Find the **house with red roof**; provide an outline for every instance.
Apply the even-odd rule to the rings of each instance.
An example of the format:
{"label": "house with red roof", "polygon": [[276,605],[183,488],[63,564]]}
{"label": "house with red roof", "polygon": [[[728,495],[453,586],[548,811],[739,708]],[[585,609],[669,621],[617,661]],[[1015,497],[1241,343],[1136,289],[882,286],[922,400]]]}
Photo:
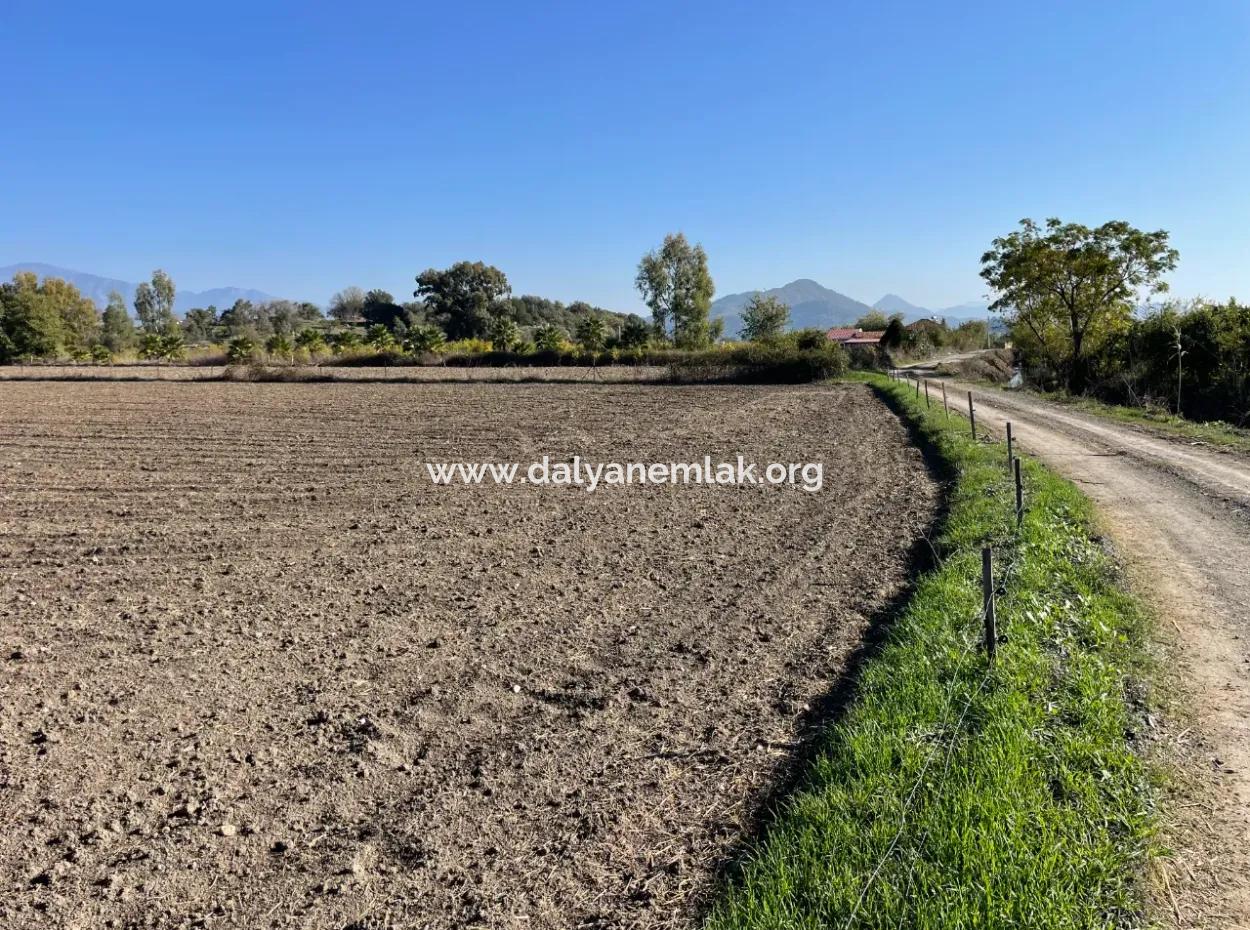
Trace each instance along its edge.
{"label": "house with red roof", "polygon": [[868,331],[850,326],[849,328],[832,328],[826,332],[827,338],[844,346],[874,346],[879,345],[886,331]]}

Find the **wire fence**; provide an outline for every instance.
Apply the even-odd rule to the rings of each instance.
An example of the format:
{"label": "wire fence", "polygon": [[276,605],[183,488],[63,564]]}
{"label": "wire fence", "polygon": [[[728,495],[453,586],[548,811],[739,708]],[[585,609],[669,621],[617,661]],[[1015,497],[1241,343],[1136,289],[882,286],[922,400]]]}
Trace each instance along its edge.
{"label": "wire fence", "polygon": [[[954,709],[956,686],[964,677],[983,629],[988,629],[987,620],[992,614],[994,599],[1000,594],[1005,596],[1019,571],[1018,528],[1023,516],[1019,461],[1012,453],[1008,460],[1008,471],[1015,479],[1015,498],[1012,502],[1017,530],[1005,543],[998,546],[1000,572],[996,579],[992,578],[984,593],[982,608],[976,615],[972,629],[964,631],[964,645],[956,659],[942,707],[941,722],[934,732],[945,737],[933,742],[904,801],[897,830],[866,880],[846,922],[847,929],[852,928],[866,901],[903,839],[922,785],[941,749],[945,751],[940,773],[930,790],[933,803],[940,801],[947,782],[953,757],[968,714],[974,703],[986,689],[994,674],[993,651],[987,648],[985,668],[977,684],[966,695],[953,728],[950,724]],[[911,894],[917,867],[922,858],[921,849],[929,834],[928,827],[911,842],[903,899]],[[969,392],[970,420],[975,417],[972,396]],[[903,927],[906,916],[905,910],[898,927]],[[897,372],[890,372],[892,380],[899,380]],[[943,390],[944,410],[949,415]]]}

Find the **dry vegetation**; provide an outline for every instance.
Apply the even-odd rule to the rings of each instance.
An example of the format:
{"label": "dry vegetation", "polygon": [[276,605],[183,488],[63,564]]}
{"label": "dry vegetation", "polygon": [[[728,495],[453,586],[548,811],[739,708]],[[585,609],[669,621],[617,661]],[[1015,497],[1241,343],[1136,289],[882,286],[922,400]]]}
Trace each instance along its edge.
{"label": "dry vegetation", "polygon": [[[4,685],[0,713],[0,925],[7,927],[690,927],[707,901],[719,866],[754,828],[765,793],[801,753],[814,707],[836,681],[870,620],[901,591],[915,544],[933,518],[937,491],[900,423],[864,386],[767,388],[512,385],[139,384],[9,383],[0,393],[0,643]],[[703,455],[825,463],[824,492],[755,488],[433,488],[420,469],[421,460],[529,460],[578,454],[594,460],[682,461]]]}

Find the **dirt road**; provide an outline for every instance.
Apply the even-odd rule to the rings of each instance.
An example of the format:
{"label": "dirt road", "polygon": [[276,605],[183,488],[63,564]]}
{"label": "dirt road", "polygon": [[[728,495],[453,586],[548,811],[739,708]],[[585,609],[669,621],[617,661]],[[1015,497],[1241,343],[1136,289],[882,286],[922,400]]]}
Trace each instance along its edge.
{"label": "dirt road", "polygon": [[1159,613],[1161,634],[1170,640],[1168,658],[1190,718],[1173,727],[1191,759],[1199,784],[1186,805],[1175,805],[1181,822],[1176,854],[1167,867],[1174,900],[1166,903],[1179,927],[1250,928],[1250,460],[1071,411],[1035,397],[947,382],[948,393],[966,411],[968,389],[973,391],[978,423],[1001,436],[1008,419],[1022,447],[1077,483],[1096,502],[1109,532],[1125,558],[1134,584]]}

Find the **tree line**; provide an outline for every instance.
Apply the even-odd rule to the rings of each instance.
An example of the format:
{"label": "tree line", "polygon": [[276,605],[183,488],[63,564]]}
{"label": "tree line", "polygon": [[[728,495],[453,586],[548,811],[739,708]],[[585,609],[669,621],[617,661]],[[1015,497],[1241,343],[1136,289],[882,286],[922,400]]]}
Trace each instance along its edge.
{"label": "tree line", "polygon": [[[184,356],[190,345],[223,345],[232,360],[243,360],[263,351],[272,356],[289,356],[296,352],[345,352],[361,347],[421,354],[440,351],[448,346],[504,352],[558,352],[576,348],[589,352],[667,348],[686,351],[704,350],[723,338],[723,321],[709,319],[714,287],[705,250],[677,232],[640,258],[634,283],[650,312],[650,320],[577,301],[569,304],[531,295],[514,296],[504,271],[485,263],[464,261],[443,269],[430,268],[416,275],[412,300],[401,301],[382,289],[345,288],[332,296],[325,313],[313,303],[276,300],[256,303],[241,299],[222,311],[213,306],[192,308],[180,320],[174,312],[176,289],[172,278],[160,269],[137,287],[131,309],[115,291],[101,312],[69,282],[22,272],[0,287],[0,361],[64,358],[104,361],[131,353],[142,359],[171,360]],[[789,307],[758,296],[741,335],[744,339],[762,342],[779,339],[788,326]]]}
{"label": "tree line", "polygon": [[1094,228],[1053,218],[1041,224],[1026,218],[1015,231],[996,239],[982,258],[982,276],[998,295],[991,308],[1003,314],[1031,381],[1044,387],[1095,396],[1114,403],[1157,406],[1201,420],[1224,420],[1241,426],[1250,422],[1250,307],[1231,299],[1221,304],[1205,300],[1152,302],[1169,289],[1164,276],[1178,265],[1179,255],[1165,230],[1142,231],[1118,219]]}

